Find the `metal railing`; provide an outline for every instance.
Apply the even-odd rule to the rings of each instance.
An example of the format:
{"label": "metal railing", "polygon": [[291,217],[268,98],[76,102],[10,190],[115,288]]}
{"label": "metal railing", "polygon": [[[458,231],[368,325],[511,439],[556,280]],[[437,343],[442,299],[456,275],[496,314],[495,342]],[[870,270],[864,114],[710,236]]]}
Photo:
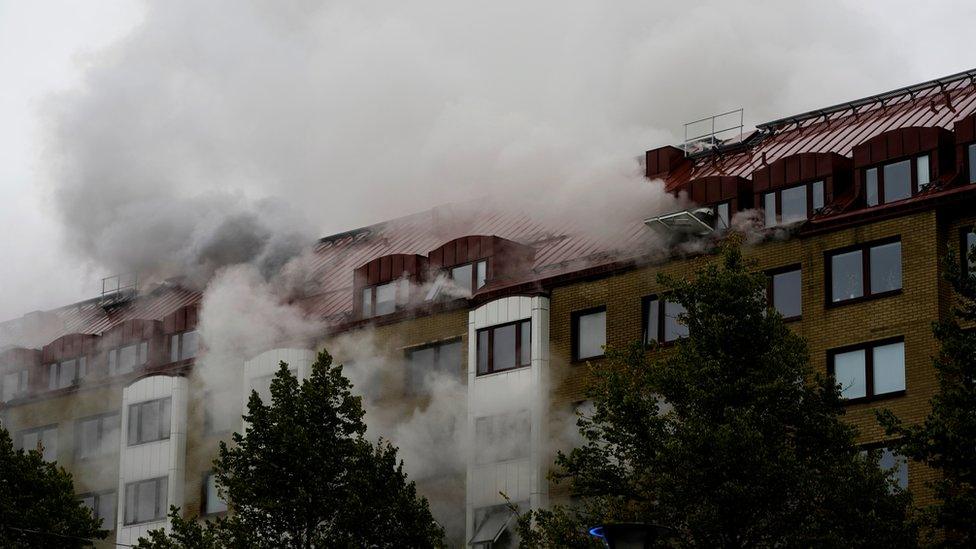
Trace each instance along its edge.
{"label": "metal railing", "polygon": [[686,156],[717,147],[724,141],[732,137],[734,131],[741,141],[744,125],[744,108],[734,110],[690,122],[684,125],[684,144],[683,148]]}

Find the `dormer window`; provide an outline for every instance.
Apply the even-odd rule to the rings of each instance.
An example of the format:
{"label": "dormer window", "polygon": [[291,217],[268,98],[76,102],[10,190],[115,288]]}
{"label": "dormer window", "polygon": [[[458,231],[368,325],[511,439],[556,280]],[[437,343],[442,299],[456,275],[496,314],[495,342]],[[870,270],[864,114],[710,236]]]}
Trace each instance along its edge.
{"label": "dormer window", "polygon": [[970,143],[967,148],[968,174],[968,182],[971,184],[976,182],[976,143]]}
{"label": "dormer window", "polygon": [[363,288],[362,293],[362,305],[363,317],[367,318],[389,314],[399,309],[406,300],[409,289],[409,282],[404,278],[386,283]]}
{"label": "dormer window", "polygon": [[[109,375],[117,375],[131,372],[138,366],[144,366],[148,358],[148,342],[144,340],[140,342],[109,350],[108,355]],[[176,351],[178,356],[179,350]]]}
{"label": "dormer window", "polygon": [[83,378],[87,375],[87,358],[83,356],[50,364],[49,369],[49,389],[53,390],[66,388],[77,384]]}
{"label": "dormer window", "polygon": [[23,395],[26,394],[28,387],[29,373],[29,369],[21,369],[21,370],[4,374],[2,381],[2,392],[0,400],[6,402]]}
{"label": "dormer window", "polygon": [[927,186],[931,181],[929,155],[925,154],[915,157],[872,167],[865,170],[865,181],[867,205],[872,206],[893,202],[909,198]]}
{"label": "dormer window", "polygon": [[787,224],[805,220],[809,218],[817,211],[824,207],[825,200],[823,179],[765,193],[763,197],[763,204],[765,215],[765,226],[773,226],[779,224]]}
{"label": "dormer window", "polygon": [[718,230],[726,229],[730,227],[731,212],[730,203],[729,201],[725,201],[714,206],[713,209],[715,216],[715,229]]}
{"label": "dormer window", "polygon": [[450,273],[451,278],[456,287],[465,290],[470,294],[484,286],[487,279],[487,260],[481,260],[475,262],[462,265],[451,268]]}

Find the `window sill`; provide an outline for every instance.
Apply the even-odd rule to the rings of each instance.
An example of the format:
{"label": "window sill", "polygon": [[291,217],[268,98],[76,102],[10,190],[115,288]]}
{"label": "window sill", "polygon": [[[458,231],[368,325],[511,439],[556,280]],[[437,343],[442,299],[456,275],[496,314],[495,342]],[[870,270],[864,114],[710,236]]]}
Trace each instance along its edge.
{"label": "window sill", "polygon": [[503,374],[531,367],[531,363],[530,365],[519,366],[502,370],[497,370],[489,372],[481,373],[476,373],[476,378],[483,378],[501,374]]}
{"label": "window sill", "polygon": [[783,317],[783,322],[788,323],[792,323],[797,322],[802,320],[802,315],[798,316],[788,317]]}
{"label": "window sill", "polygon": [[825,305],[826,309],[831,309],[848,305],[867,302],[894,296],[899,295],[903,293],[903,288],[864,296],[836,301],[828,301]]}
{"label": "window sill", "polygon": [[601,360],[607,357],[604,353],[599,355],[589,356],[587,357],[575,358],[571,360],[571,364],[578,365],[593,361]]}
{"label": "window sill", "polygon": [[148,445],[150,444],[163,442],[167,442],[170,440],[170,436],[165,438],[157,439],[149,441],[145,441],[136,443],[127,444],[126,448],[131,448]]}
{"label": "window sill", "polygon": [[843,406],[849,406],[863,404],[867,404],[906,396],[906,389],[897,391],[864,397],[860,397],[851,399],[843,399]]}

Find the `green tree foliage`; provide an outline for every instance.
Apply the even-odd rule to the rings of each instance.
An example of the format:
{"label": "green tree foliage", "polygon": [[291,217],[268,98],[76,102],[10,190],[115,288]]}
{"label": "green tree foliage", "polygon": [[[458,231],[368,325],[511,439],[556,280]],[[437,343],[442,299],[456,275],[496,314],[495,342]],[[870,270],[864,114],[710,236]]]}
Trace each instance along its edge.
{"label": "green tree foliage", "polygon": [[673,545],[699,547],[897,547],[915,545],[916,533],[909,520],[910,496],[855,445],[856,430],[840,420],[844,410],[837,385],[811,370],[805,341],[786,326],[780,315],[767,308],[765,275],[752,273],[737,247],[729,245],[720,262],[707,262],[690,281],[660,277],[671,292],[668,296],[688,309],[682,319],[690,335],[661,352],[662,358],[651,361],[641,343],[619,350],[609,349],[604,363],[591,367],[592,381],[588,393],[594,404],[592,416],[578,419],[583,445],[557,457],[556,480],[568,479],[580,506],[522,515],[520,533],[525,547],[592,546],[592,541],[578,535],[582,528],[607,522],[644,522],[665,525],[674,529]]}
{"label": "green tree foliage", "polygon": [[0,426],[0,547],[9,548],[62,547],[66,548],[91,546],[88,539],[104,539],[108,532],[100,528],[100,520],[93,517],[90,510],[81,504],[74,491],[72,476],[54,463],[44,461],[40,452],[35,449],[27,451],[15,450],[10,436],[6,429]]}
{"label": "green tree foliage", "polygon": [[327,352],[320,353],[308,380],[300,383],[283,362],[271,385],[271,403],[265,404],[253,390],[248,403],[246,435],[234,433],[232,445],[221,443],[213,468],[221,495],[229,502],[230,514],[202,524],[193,519],[183,520],[175,508],[170,511],[172,533],[157,531],[141,541],[139,547],[158,548],[260,547],[430,547],[440,545],[444,530],[434,522],[426,499],[417,495],[414,483],[408,481],[394,447],[383,441],[374,445],[364,438],[366,428],[360,397],[351,395],[351,384]]}
{"label": "green tree foliage", "polygon": [[[941,352],[933,359],[940,386],[939,392],[930,400],[931,411],[922,424],[906,426],[888,409],[878,415],[889,436],[900,437],[898,448],[901,453],[927,465],[940,473],[940,478],[933,486],[938,503],[928,510],[926,517],[930,525],[944,532],[945,536],[941,543],[950,546],[971,547],[976,545],[976,382],[976,332],[972,327],[976,320],[976,275],[963,272],[955,254],[950,252],[944,263],[946,277],[955,291],[956,299],[952,317],[933,325],[934,334],[941,344]],[[969,260],[976,261],[976,250],[970,250]]]}

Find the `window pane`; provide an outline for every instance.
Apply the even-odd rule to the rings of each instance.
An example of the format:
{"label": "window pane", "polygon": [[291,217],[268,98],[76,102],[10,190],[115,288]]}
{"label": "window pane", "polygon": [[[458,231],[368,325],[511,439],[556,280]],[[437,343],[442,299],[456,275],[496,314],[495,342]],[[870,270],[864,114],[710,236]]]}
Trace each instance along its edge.
{"label": "window pane", "polygon": [[681,337],[686,337],[688,334],[688,328],[686,325],[679,323],[679,315],[685,314],[686,310],[680,303],[665,301],[665,315],[664,338],[666,342],[673,341]]}
{"label": "window pane", "polygon": [[893,477],[899,487],[906,490],[908,486],[908,463],[905,457],[897,454],[888,448],[882,448],[879,460],[879,467],[883,470],[893,472]]}
{"label": "window pane", "polygon": [[179,334],[175,334],[170,337],[171,345],[171,356],[170,358],[171,362],[175,362],[179,360]]}
{"label": "window pane", "polygon": [[772,226],[776,225],[776,205],[775,192],[773,192],[764,194],[764,201],[765,223],[766,226]]}
{"label": "window pane", "polygon": [[531,321],[524,321],[519,324],[521,332],[520,338],[521,350],[520,365],[527,366],[531,364]]}
{"label": "window pane", "polygon": [[930,182],[930,177],[929,156],[927,155],[917,157],[916,162],[916,169],[918,186],[920,190]]}
{"label": "window pane", "polygon": [[143,482],[138,484],[136,507],[137,505],[136,521],[143,522],[151,520],[156,517],[157,489],[157,483],[154,481]]}
{"label": "window pane", "polygon": [[137,511],[136,498],[137,484],[133,483],[125,486],[124,523],[129,524],[136,522]]}
{"label": "window pane", "polygon": [[362,290],[363,316],[367,318],[373,316],[372,307],[372,288],[365,288]]}
{"label": "window pane", "polygon": [[138,435],[138,430],[140,410],[140,405],[134,404],[129,406],[127,437],[127,441],[128,445],[139,444]]}
{"label": "window pane", "polygon": [[171,418],[171,399],[169,398],[161,400],[159,405],[160,411],[159,420],[160,418],[160,429],[158,435],[161,439],[169,438],[170,434]]}
{"label": "window pane", "polygon": [[785,318],[797,317],[801,315],[801,270],[789,271],[791,272],[780,273],[773,276],[773,303],[776,310]]}
{"label": "window pane", "polygon": [[858,250],[831,256],[831,281],[832,301],[836,302],[863,296],[862,251]]}
{"label": "window pane", "polygon": [[967,150],[968,152],[969,178],[969,183],[976,183],[976,143],[974,143],[969,145]]}
{"label": "window pane", "polygon": [[807,218],[807,190],[805,185],[803,186],[795,187],[781,191],[782,209],[781,218],[783,223],[788,223],[803,220]]}
{"label": "window pane", "polygon": [[168,478],[163,478],[156,481],[157,485],[156,492],[157,490],[157,496],[155,514],[155,519],[164,519],[168,511]]}
{"label": "window pane", "polygon": [[186,359],[196,357],[198,350],[198,333],[195,331],[189,331],[182,334],[181,338],[182,342],[181,359]]}
{"label": "window pane", "polygon": [[41,436],[41,443],[43,446],[43,452],[42,454],[45,461],[56,461],[58,456],[58,452],[57,427],[52,427],[42,431]]}
{"label": "window pane", "polygon": [[108,416],[104,416],[101,420],[101,430],[100,451],[105,454],[111,454],[119,451],[119,427],[120,419],[119,414],[116,413]]}
{"label": "window pane", "polygon": [[102,529],[114,530],[116,526],[115,522],[116,506],[116,496],[114,491],[106,493],[100,494],[98,498],[96,511],[98,518],[102,519]]}
{"label": "window pane", "polygon": [[477,277],[476,284],[478,288],[485,286],[487,277],[487,260],[482,260],[477,263]]}
{"label": "window pane", "polygon": [[81,421],[78,426],[78,431],[79,442],[78,453],[79,457],[84,458],[91,457],[97,455],[100,450],[99,441],[99,426],[100,420],[97,418]]}
{"label": "window pane", "polygon": [[84,378],[87,374],[87,357],[80,357],[77,361],[78,365],[78,369],[77,378],[80,379]]}
{"label": "window pane", "polygon": [[76,376],[76,360],[70,360],[61,362],[59,376],[59,388],[65,388],[70,386],[74,383]]}
{"label": "window pane", "polygon": [[396,282],[390,282],[376,287],[376,294],[375,315],[381,315],[393,313],[396,309]]}
{"label": "window pane", "polygon": [[406,378],[406,388],[409,393],[420,393],[424,386],[425,377],[432,374],[434,370],[436,347],[429,347],[413,351],[408,354]]}
{"label": "window pane", "polygon": [[724,203],[718,204],[716,208],[717,212],[718,226],[716,227],[720,229],[724,228],[728,228],[730,225],[730,213],[729,208],[730,206],[728,202]]}
{"label": "window pane", "polygon": [[870,250],[870,271],[871,293],[877,293],[900,289],[902,285],[901,276],[901,246],[899,242],[873,247]]}
{"label": "window pane", "polygon": [[257,393],[263,404],[268,405],[271,403],[271,393],[270,388],[273,377],[273,374],[251,379],[251,389]]}
{"label": "window pane", "polygon": [[516,325],[512,324],[502,327],[493,329],[493,370],[497,371],[516,367],[516,352],[515,343]]}
{"label": "window pane", "polygon": [[866,188],[866,198],[868,207],[878,205],[879,200],[878,193],[877,168],[872,168],[865,171]]}
{"label": "window pane", "polygon": [[158,401],[146,403],[140,405],[140,424],[139,422],[140,433],[139,442],[145,442],[157,439],[160,428],[160,413]]}
{"label": "window pane", "polygon": [[56,363],[49,366],[49,390],[56,390],[58,387],[58,366]]}
{"label": "window pane", "polygon": [[972,249],[976,246],[976,232],[969,232],[966,236],[966,249],[962,251],[963,256],[966,260],[969,267],[969,273],[971,276],[976,273],[976,250]]}
{"label": "window pane", "polygon": [[4,402],[11,400],[18,391],[19,379],[19,372],[7,374],[3,376],[2,395],[2,399]]}
{"label": "window pane", "polygon": [[24,433],[21,436],[21,444],[20,448],[25,451],[36,450],[41,437],[38,431],[32,431],[34,432]]}
{"label": "window pane", "polygon": [[132,372],[136,364],[137,356],[137,345],[129,345],[124,347],[119,350],[118,359],[118,367],[120,373]]}
{"label": "window pane", "polygon": [[886,203],[904,199],[911,196],[911,160],[905,160],[895,163],[884,165],[884,199]]}
{"label": "window pane", "polygon": [[451,270],[451,278],[457,288],[469,295],[472,293],[472,288],[473,264],[468,264],[462,266],[456,267]]}
{"label": "window pane", "polygon": [[147,362],[148,358],[148,342],[144,341],[139,344],[139,364],[143,365]]}
{"label": "window pane", "polygon": [[904,342],[899,342],[873,348],[873,376],[874,394],[881,394],[905,390]]}
{"label": "window pane", "polygon": [[657,341],[659,332],[659,300],[655,299],[647,300],[645,305],[646,309],[644,314],[647,322],[645,337],[645,344],[649,344],[653,341]]}
{"label": "window pane", "polygon": [[205,512],[209,514],[227,511],[227,505],[219,496],[216,484],[215,474],[208,474],[206,481],[206,507]]}
{"label": "window pane", "polygon": [[489,330],[479,331],[477,337],[477,373],[482,374],[488,372],[489,342]]}
{"label": "window pane", "polygon": [[823,208],[825,204],[824,185],[824,181],[816,181],[812,183],[812,209],[815,211]]}
{"label": "window pane", "polygon": [[606,343],[606,311],[600,311],[584,315],[577,316],[577,330],[578,338],[577,359],[583,359],[603,355],[604,352],[602,348]]}
{"label": "window pane", "polygon": [[461,371],[462,357],[462,350],[461,341],[460,340],[449,343],[442,344],[438,350],[435,368],[439,373],[447,375],[453,378],[457,378]]}
{"label": "window pane", "polygon": [[834,355],[834,367],[835,379],[841,386],[841,396],[849,399],[867,396],[866,387],[865,351],[863,349]]}

